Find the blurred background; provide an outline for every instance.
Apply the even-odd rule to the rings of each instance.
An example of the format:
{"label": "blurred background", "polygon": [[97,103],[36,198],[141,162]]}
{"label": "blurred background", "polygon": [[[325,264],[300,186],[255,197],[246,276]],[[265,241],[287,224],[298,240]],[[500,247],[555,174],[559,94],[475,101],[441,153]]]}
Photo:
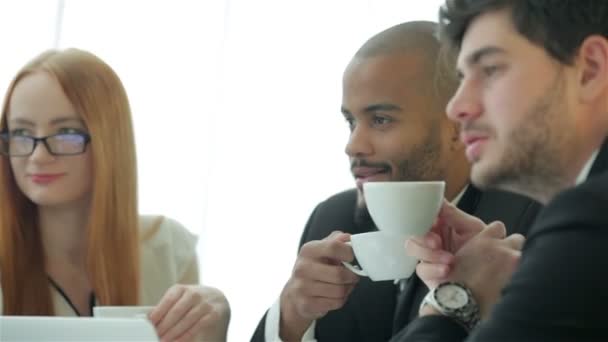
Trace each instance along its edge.
{"label": "blurred background", "polygon": [[140,207],[142,213],[167,215],[179,221],[200,237],[198,246],[202,282],[224,290],[233,310],[228,341],[248,341],[263,313],[276,299],[289,276],[296,256],[299,238],[308,216],[319,201],[354,185],[344,151],[349,129],[340,112],[342,72],[356,50],[372,35],[395,24],[411,20],[436,20],[440,0],[411,1],[399,0],[199,0],[2,0],[0,4],[0,42],[3,52],[0,58],[0,89],[3,94],[11,78],[24,63],[45,49],[75,47],[91,51],[109,63],[123,80],[132,104],[138,152]]}

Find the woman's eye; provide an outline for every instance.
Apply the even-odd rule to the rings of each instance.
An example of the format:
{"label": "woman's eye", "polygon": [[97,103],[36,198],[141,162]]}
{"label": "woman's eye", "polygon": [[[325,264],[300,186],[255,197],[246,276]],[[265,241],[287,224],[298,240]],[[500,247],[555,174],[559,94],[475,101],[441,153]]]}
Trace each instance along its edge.
{"label": "woman's eye", "polygon": [[58,134],[77,134],[82,133],[82,130],[78,129],[65,127],[66,128],[61,128],[58,130]]}
{"label": "woman's eye", "polygon": [[26,136],[30,135],[26,129],[14,129],[10,131],[10,135],[15,136]]}

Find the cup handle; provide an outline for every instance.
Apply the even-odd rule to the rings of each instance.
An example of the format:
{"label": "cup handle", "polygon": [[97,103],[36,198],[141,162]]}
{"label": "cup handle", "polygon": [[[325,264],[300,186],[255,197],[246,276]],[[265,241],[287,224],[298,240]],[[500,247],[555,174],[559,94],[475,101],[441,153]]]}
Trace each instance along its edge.
{"label": "cup handle", "polygon": [[368,275],[365,271],[358,267],[347,262],[343,261],[342,264],[348,269],[352,272],[360,276],[368,276]]}
{"label": "cup handle", "polygon": [[[348,269],[352,272],[360,276],[364,276],[369,277],[369,275],[362,269],[360,267],[356,266],[344,261],[342,261],[342,264]],[[352,246],[351,242],[349,241],[345,243]]]}

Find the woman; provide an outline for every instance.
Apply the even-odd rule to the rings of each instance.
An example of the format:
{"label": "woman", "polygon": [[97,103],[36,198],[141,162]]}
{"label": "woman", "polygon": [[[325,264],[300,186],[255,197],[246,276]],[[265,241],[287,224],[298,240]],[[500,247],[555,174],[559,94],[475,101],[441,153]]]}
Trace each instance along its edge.
{"label": "woman", "polygon": [[149,316],[162,340],[192,340],[198,337],[207,340],[225,340],[230,308],[223,294],[216,289],[197,285],[198,277],[195,238],[176,222],[162,217],[139,217],[137,211],[137,190],[135,145],[129,103],[121,81],[111,68],[97,57],[85,51],[70,49],[45,52],[26,65],[16,76],[7,91],[0,121],[0,180],[0,280],[1,288],[0,307],[3,315],[75,315],[90,316],[94,305],[156,305]]}

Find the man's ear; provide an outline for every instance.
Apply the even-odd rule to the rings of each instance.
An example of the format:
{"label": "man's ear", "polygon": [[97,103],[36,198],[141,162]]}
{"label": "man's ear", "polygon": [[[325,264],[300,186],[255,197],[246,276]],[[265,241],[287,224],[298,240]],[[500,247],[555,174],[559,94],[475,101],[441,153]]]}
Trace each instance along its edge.
{"label": "man's ear", "polygon": [[586,103],[595,101],[600,97],[605,97],[605,93],[608,88],[608,40],[600,35],[593,35],[586,38],[581,45],[578,55],[577,60],[580,72],[579,81],[579,97],[582,102]]}

